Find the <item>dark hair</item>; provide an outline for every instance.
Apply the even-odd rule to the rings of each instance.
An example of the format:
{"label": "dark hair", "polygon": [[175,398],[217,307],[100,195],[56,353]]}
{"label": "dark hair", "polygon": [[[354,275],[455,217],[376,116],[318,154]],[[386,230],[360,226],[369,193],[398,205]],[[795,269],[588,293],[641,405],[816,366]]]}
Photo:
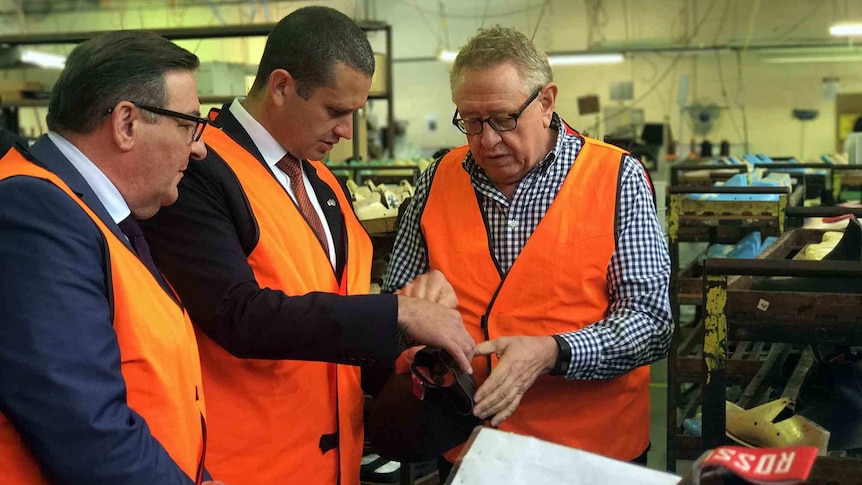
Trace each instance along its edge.
{"label": "dark hair", "polygon": [[304,99],[309,99],[316,88],[335,84],[334,66],[340,62],[369,76],[373,75],[375,67],[373,51],[364,32],[350,18],[338,11],[327,7],[312,6],[298,9],[282,19],[269,34],[265,48],[250,95],[261,92],[267,85],[270,74],[277,69],[285,69],[296,80],[296,93]]}
{"label": "dark hair", "polygon": [[75,47],[68,57],[64,68],[52,91],[47,118],[48,129],[84,134],[92,133],[100,124],[108,110],[121,101],[126,100],[149,106],[164,107],[168,101],[163,74],[175,70],[194,70],[200,64],[197,56],[152,32],[130,30],[105,33],[88,40]]}
{"label": "dark hair", "polygon": [[862,132],[862,116],[859,116],[855,121],[853,128],[853,132]]}

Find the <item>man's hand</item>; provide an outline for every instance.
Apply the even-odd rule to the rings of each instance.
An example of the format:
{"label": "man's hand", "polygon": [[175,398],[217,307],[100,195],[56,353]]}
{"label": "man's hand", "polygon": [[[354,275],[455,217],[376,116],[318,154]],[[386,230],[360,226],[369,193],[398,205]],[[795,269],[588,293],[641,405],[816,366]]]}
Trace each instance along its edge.
{"label": "man's hand", "polygon": [[475,350],[478,355],[496,354],[500,360],[487,379],[479,388],[474,397],[473,414],[482,419],[493,417],[490,425],[497,427],[515,412],[524,394],[533,384],[539,375],[550,372],[556,361],[559,352],[558,347],[553,337],[547,336],[538,337],[519,336],[515,337],[502,337],[480,343]]}
{"label": "man's hand", "polygon": [[456,308],[458,303],[454,289],[445,277],[442,272],[435,270],[430,270],[429,272],[419,275],[394,293],[417,298],[423,298],[450,308]]}
{"label": "man's hand", "polygon": [[440,347],[446,350],[454,359],[463,372],[472,373],[472,369],[470,363],[476,348],[475,342],[464,327],[460,314],[455,310],[425,299],[398,295],[398,324],[407,335],[421,344]]}

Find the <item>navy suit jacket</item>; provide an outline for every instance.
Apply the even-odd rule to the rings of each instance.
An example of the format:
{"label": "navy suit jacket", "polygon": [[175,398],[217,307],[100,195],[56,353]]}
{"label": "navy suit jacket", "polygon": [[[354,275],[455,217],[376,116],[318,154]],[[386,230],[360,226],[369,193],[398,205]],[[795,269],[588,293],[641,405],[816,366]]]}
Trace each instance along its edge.
{"label": "navy suit jacket", "polygon": [[[152,436],[144,419],[127,405],[118,341],[112,326],[112,304],[108,286],[109,272],[106,243],[102,233],[76,202],[51,183],[28,177],[13,177],[0,182],[0,340],[0,411],[13,425],[50,478],[62,483],[111,484],[193,484],[172,460],[158,441]],[[29,150],[42,166],[60,176],[123,242],[122,233],[85,180],[47,137],[43,137]]]}

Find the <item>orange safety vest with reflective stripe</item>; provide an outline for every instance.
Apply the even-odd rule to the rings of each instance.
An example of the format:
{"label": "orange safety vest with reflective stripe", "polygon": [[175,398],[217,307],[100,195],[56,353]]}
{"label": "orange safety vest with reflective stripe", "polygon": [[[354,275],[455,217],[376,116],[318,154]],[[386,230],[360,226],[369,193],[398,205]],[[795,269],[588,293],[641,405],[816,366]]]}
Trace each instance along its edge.
{"label": "orange safety vest with reflective stripe", "polygon": [[[91,209],[56,175],[30,162],[13,148],[0,161],[0,180],[18,176],[27,176],[49,181],[61,189],[85,211],[102,233],[107,245],[110,264],[110,288],[113,304],[113,326],[120,347],[121,370],[126,386],[128,406],[144,417],[151,432],[178,466],[196,483],[201,484],[204,465],[205,445],[204,403],[199,358],[192,325],[185,312],[166,292],[135,254],[124,245]],[[12,425],[0,413],[0,483],[22,485],[50,483],[40,470],[38,460],[26,448]]]}
{"label": "orange safety vest with reflective stripe", "polygon": [[[579,330],[607,317],[609,305],[607,269],[616,244],[615,221],[623,150],[586,138],[585,143],[554,201],[507,274],[501,278],[489,248],[489,238],[474,188],[462,164],[469,147],[454,149],[443,158],[436,171],[421,220],[421,226],[427,245],[430,268],[440,270],[454,287],[465,326],[477,342],[508,336],[543,336]],[[562,377],[540,376],[523,397],[517,410],[499,428],[623,460],[633,460],[647,448],[649,440],[649,367],[640,367],[614,379],[565,381]],[[481,385],[497,358],[476,357],[472,363],[476,379]]]}
{"label": "orange safety vest with reflective stripe", "polygon": [[[360,367],[306,361],[238,359],[198,330],[204,380],[208,396],[208,422],[211,428],[207,468],[221,480],[233,485],[270,483],[287,484],[358,484],[363,442],[363,392],[360,388]],[[348,243],[345,272],[341,282],[337,280],[327,254],[284,188],[261,163],[220,129],[204,131],[203,139],[210,149],[218,154],[234,172],[244,192],[260,232],[258,243],[247,258],[259,287],[282,291],[290,297],[312,292],[325,292],[343,295],[368,293],[370,283],[371,243],[334,176],[321,162],[311,161],[319,177],[333,189],[342,210]],[[338,433],[338,447],[322,454],[320,445],[321,435]],[[290,325],[290,322],[272,321],[271,325]]]}

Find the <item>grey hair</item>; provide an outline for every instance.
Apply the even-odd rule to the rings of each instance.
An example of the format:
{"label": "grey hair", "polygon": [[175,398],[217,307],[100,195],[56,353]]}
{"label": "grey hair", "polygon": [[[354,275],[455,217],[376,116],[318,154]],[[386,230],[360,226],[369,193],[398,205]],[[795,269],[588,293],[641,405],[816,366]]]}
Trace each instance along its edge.
{"label": "grey hair", "polygon": [[508,28],[497,25],[493,27],[479,30],[458,53],[450,74],[450,87],[453,93],[461,81],[461,74],[464,69],[471,69],[491,67],[508,62],[512,62],[518,70],[524,83],[524,93],[529,93],[538,88],[553,81],[553,74],[549,64],[547,55],[536,47],[525,35],[512,28]]}

